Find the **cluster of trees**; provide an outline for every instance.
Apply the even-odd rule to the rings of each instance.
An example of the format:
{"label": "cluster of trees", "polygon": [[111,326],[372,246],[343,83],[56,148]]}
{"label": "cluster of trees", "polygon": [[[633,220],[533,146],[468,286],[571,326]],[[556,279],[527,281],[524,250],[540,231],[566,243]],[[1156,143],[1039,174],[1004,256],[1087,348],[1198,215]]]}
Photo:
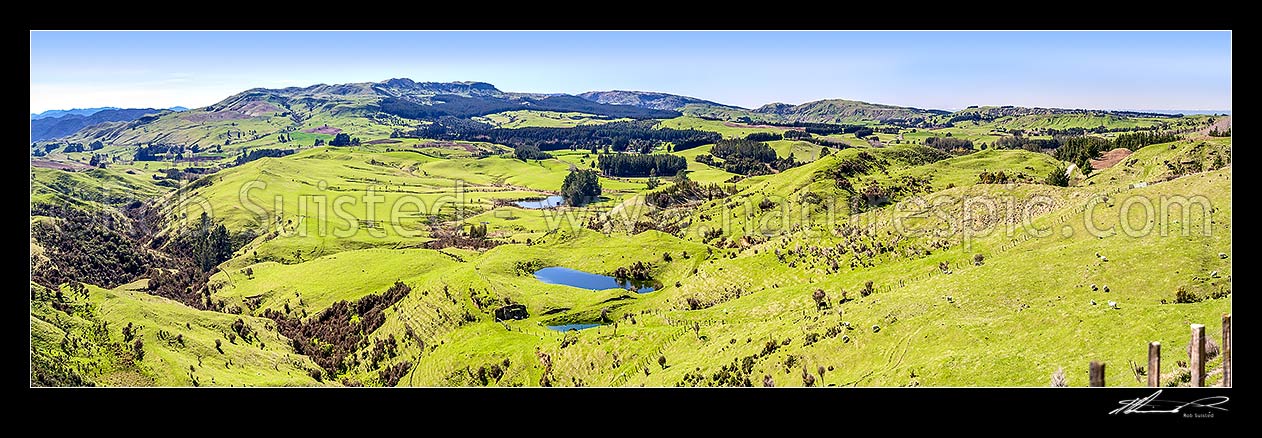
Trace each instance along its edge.
{"label": "cluster of trees", "polygon": [[744,139],[724,139],[717,142],[710,151],[712,155],[726,160],[733,158],[743,158],[765,163],[774,161],[777,157],[775,151],[766,144],[766,143]]}
{"label": "cluster of trees", "polygon": [[582,206],[597,199],[601,195],[602,191],[598,176],[594,170],[574,170],[569,173],[564,180],[561,190],[561,194],[565,199],[567,204],[573,206]]}
{"label": "cluster of trees", "polygon": [[972,151],[974,147],[973,142],[970,140],[948,137],[930,137],[925,140],[925,144],[939,150],[947,152],[953,152],[959,150]]}
{"label": "cluster of trees", "polygon": [[277,135],[277,141],[280,143],[286,143],[293,140],[291,134],[283,133],[282,133]]}
{"label": "cluster of trees", "polygon": [[412,137],[454,140],[484,141],[516,147],[532,145],[543,151],[607,148],[618,152],[632,150],[642,152],[650,151],[655,147],[668,142],[673,144],[673,150],[678,151],[715,142],[722,137],[717,133],[695,130],[655,129],[656,122],[651,120],[615,122],[598,125],[585,125],[568,128],[532,127],[511,129],[503,128],[494,128],[487,124],[465,120],[443,118],[431,124],[417,129],[408,134]]}
{"label": "cluster of trees", "polygon": [[147,270],[153,259],[144,246],[123,233],[129,226],[119,223],[115,217],[107,215],[99,216],[77,210],[39,204],[32,204],[32,215],[51,216],[59,218],[55,221],[34,221],[31,226],[31,238],[43,248],[50,266],[31,270],[32,281],[55,289],[59,284],[72,281],[94,284],[109,288],[132,281]]}
{"label": "cluster of trees", "polygon": [[789,134],[789,132],[798,132],[796,131],[790,131],[785,133],[785,136],[776,133],[758,132],[751,133],[745,136],[745,140],[758,141],[771,141],[780,140]]}
{"label": "cluster of trees", "polygon": [[1212,137],[1231,137],[1231,128],[1229,127],[1224,131],[1220,131],[1216,128],[1211,128],[1208,134]]}
{"label": "cluster of trees", "polygon": [[215,224],[204,211],[197,224],[181,233],[172,241],[172,249],[179,253],[188,257],[204,272],[209,272],[219,264],[231,258],[234,251],[234,241],[223,224]]}
{"label": "cluster of trees", "polygon": [[786,139],[806,139],[808,140],[814,138],[810,132],[795,130],[789,130],[784,133],[783,137]]}
{"label": "cluster of trees", "polygon": [[[722,139],[710,150],[713,156],[723,159],[722,167],[725,171],[742,175],[760,175],[788,169],[800,165],[791,154],[787,159],[779,159],[773,149],[765,143],[741,139]],[[712,166],[716,165],[712,158],[705,158],[706,162],[699,156],[698,161]]]}
{"label": "cluster of trees", "polygon": [[659,176],[672,176],[687,168],[686,159],[680,156],[667,154],[603,154],[599,156],[598,167],[604,175],[630,177]]}
{"label": "cluster of trees", "polygon": [[359,138],[354,138],[350,136],[346,133],[337,133],[333,139],[329,141],[328,146],[357,146],[361,144]]}
{"label": "cluster of trees", "polygon": [[862,127],[855,130],[854,135],[858,138],[864,138],[870,136],[874,134],[874,131],[870,128]]}
{"label": "cluster of trees", "polygon": [[1091,168],[1089,160],[1098,157],[1100,153],[1109,150],[1113,148],[1113,142],[1100,137],[1087,136],[1060,138],[1060,147],[1056,149],[1053,155],[1058,160],[1075,163],[1085,173],[1089,173]]}
{"label": "cluster of trees", "polygon": [[992,149],[1022,149],[1034,152],[1040,152],[1045,149],[1056,149],[1061,145],[1057,139],[1034,139],[1018,135],[1012,136],[1004,136],[999,138],[990,145]]}
{"label": "cluster of trees", "polygon": [[352,367],[345,359],[353,354],[365,337],[383,324],[385,320],[384,311],[412,291],[411,287],[401,282],[397,282],[382,294],[369,295],[352,303],[344,300],[333,303],[330,307],[311,318],[292,318],[284,313],[271,309],[265,310],[264,316],[276,321],[278,330],[291,340],[296,353],[309,356],[319,365],[331,374],[338,374]]}
{"label": "cluster of trees", "polygon": [[1003,184],[1024,182],[1028,182],[1032,179],[1025,174],[1017,173],[1010,174],[1003,171],[993,172],[983,171],[978,174],[978,184]]}
{"label": "cluster of trees", "polygon": [[707,201],[726,197],[737,192],[735,185],[721,186],[717,184],[702,185],[686,177],[686,173],[681,173],[673,179],[674,184],[659,191],[648,193],[645,199],[646,203],[661,208],[667,208],[699,201]]}
{"label": "cluster of trees", "polygon": [[493,127],[488,124],[467,119],[446,116],[438,118],[428,125],[422,126],[410,131],[400,133],[398,137],[426,138],[435,139],[475,139]]}
{"label": "cluster of trees", "polygon": [[248,151],[244,151],[238,156],[234,162],[234,165],[239,165],[266,157],[282,157],[293,153],[296,151],[289,149],[275,149],[266,148],[262,149],[253,149]]}
{"label": "cluster of trees", "polygon": [[146,275],[149,280],[147,288],[148,293],[178,301],[195,308],[204,309],[213,309],[222,307],[222,302],[213,302],[208,295],[201,295],[205,291],[203,287],[209,278],[210,274],[202,271],[186,258],[179,258],[166,268],[158,268],[150,269]]}
{"label": "cluster of trees", "polygon": [[1146,132],[1138,132],[1127,134],[1119,134],[1113,141],[1113,148],[1126,148],[1133,151],[1152,144],[1164,143],[1177,141],[1179,139],[1177,135],[1170,133]]}
{"label": "cluster of trees", "polygon": [[157,161],[162,159],[164,155],[170,154],[178,157],[182,157],[184,150],[184,146],[176,145],[154,144],[152,143],[148,145],[140,147],[135,154],[134,159],[137,161]]}
{"label": "cluster of trees", "polygon": [[990,120],[988,119],[984,119],[982,114],[978,113],[969,113],[967,114],[962,114],[954,116],[947,120],[946,123],[954,125],[956,123],[964,122],[969,121],[975,121]]}
{"label": "cluster of trees", "polygon": [[552,158],[551,154],[541,151],[537,145],[530,144],[514,147],[514,157],[522,161],[533,160],[540,160]]}
{"label": "cluster of trees", "polygon": [[1045,178],[1044,182],[1049,185],[1064,187],[1067,187],[1069,183],[1069,177],[1067,167],[1059,164],[1057,167],[1053,168]]}

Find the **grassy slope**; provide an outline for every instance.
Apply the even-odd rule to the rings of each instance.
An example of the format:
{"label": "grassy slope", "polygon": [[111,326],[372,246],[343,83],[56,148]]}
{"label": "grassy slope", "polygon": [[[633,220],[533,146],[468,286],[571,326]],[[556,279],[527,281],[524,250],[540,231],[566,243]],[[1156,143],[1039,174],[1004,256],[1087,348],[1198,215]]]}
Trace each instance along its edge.
{"label": "grassy slope", "polygon": [[[998,234],[978,239],[969,250],[958,247],[925,258],[895,259],[880,268],[821,277],[815,268],[788,269],[767,254],[744,250],[737,259],[716,258],[703,262],[697,275],[660,274],[667,287],[616,310],[616,315],[639,314],[637,325],[621,324],[617,336],[609,326],[575,333],[580,342],[562,350],[557,346],[565,335],[514,322],[508,331],[481,324],[468,324],[449,335],[454,345],[439,347],[416,371],[414,384],[459,383],[461,364],[490,363],[508,356],[516,363],[532,359],[531,345],[539,345],[554,358],[554,374],[567,377],[560,384],[672,385],[694,367],[712,373],[718,365],[760,350],[765,339],[793,338],[790,344],[755,366],[755,377],[770,373],[779,384],[800,385],[799,369],[784,370],[783,362],[792,354],[800,364],[835,366],[822,380],[829,385],[1045,385],[1049,374],[1062,365],[1069,371],[1071,385],[1085,385],[1085,362],[1100,359],[1116,364],[1143,359],[1143,344],[1154,339],[1176,346],[1185,336],[1187,322],[1205,322],[1213,333],[1218,314],[1231,308],[1229,298],[1192,304],[1160,304],[1161,299],[1172,300],[1177,283],[1195,283],[1212,269],[1229,277],[1229,262],[1205,255],[1230,251],[1230,209],[1217,209],[1213,237],[1164,238],[1159,236],[1094,238],[1081,225],[1070,220],[1094,190],[1015,185],[962,187],[947,192],[959,198],[965,194],[1016,195],[1027,198],[1041,190],[1056,200],[1060,209],[1035,220],[1037,228],[1071,226],[1071,237],[1023,240],[1009,248],[1010,239]],[[1213,193],[1215,205],[1228,203],[1229,168],[1135,190],[1134,195]],[[882,292],[844,305],[843,314],[814,312],[809,293],[817,286],[837,295],[842,288],[853,291],[870,278]],[[681,298],[688,292],[735,286],[753,288],[751,295],[702,311],[682,311]],[[848,343],[831,337],[808,347],[800,345],[803,333],[818,332],[843,320],[852,323]],[[519,372],[503,384],[535,384],[542,371],[536,364],[533,370]],[[953,275],[932,275],[939,261],[953,263]],[[966,262],[975,253],[988,254],[985,264],[975,267]],[[1109,284],[1111,293],[1090,292],[1090,283]],[[673,366],[661,371],[654,362],[659,353]],[[1171,266],[1189,266],[1189,272],[1163,273]],[[694,321],[701,326],[700,339],[688,328]],[[1115,379],[1117,385],[1138,385],[1127,377]],[[1110,255],[1107,263],[1094,258],[1096,250]],[[1105,306],[1108,299],[1121,302],[1118,311]],[[678,290],[668,283],[676,278],[686,285]],[[975,159],[979,164],[995,159],[984,155]],[[881,332],[871,333],[873,324],[882,326]],[[1103,210],[1096,219],[1110,218]]]}
{"label": "grassy slope", "polygon": [[591,125],[607,123],[613,121],[631,119],[610,119],[590,114],[566,112],[523,110],[518,110],[492,114],[479,118],[481,120],[494,126],[502,128],[545,127],[572,127],[582,125]]}
{"label": "grassy slope", "polygon": [[[492,199],[515,199],[555,192],[571,164],[580,167],[590,159],[581,152],[560,152],[554,160],[524,162],[503,157],[472,159],[464,149],[438,145],[415,152],[385,152],[414,142],[347,149],[319,148],[281,159],[264,159],[222,172],[196,191],[232,229],[269,229],[278,212],[284,234],[264,235],[240,252],[213,280],[224,285],[216,294],[233,302],[262,295],[264,307],[320,310],[333,301],[379,292],[397,278],[415,286],[415,291],[388,311],[386,324],[370,336],[403,338],[401,355],[383,366],[409,359],[413,366],[401,384],[424,385],[473,384],[472,369],[510,359],[502,385],[537,385],[543,372],[536,349],[552,354],[554,385],[674,385],[689,371],[715,372],[717,367],[761,349],[767,338],[793,341],[755,365],[754,381],[771,374],[779,385],[800,385],[800,364],[835,366],[822,383],[842,385],[1044,385],[1054,367],[1065,366],[1073,386],[1085,381],[1085,361],[1100,359],[1121,370],[1128,359],[1140,361],[1147,340],[1182,346],[1187,322],[1204,322],[1214,334],[1218,312],[1230,311],[1230,298],[1191,304],[1158,304],[1181,285],[1202,293],[1224,286],[1223,280],[1203,279],[1211,269],[1228,279],[1231,261],[1216,258],[1219,252],[1230,254],[1230,168],[1130,190],[1128,183],[1165,179],[1165,161],[1228,155],[1230,138],[1142,148],[1127,162],[1065,190],[1038,185],[971,186],[981,170],[1044,174],[1054,164],[1047,156],[1020,151],[988,151],[912,168],[895,160],[888,174],[866,176],[884,181],[904,175],[926,176],[943,195],[1049,196],[1057,207],[1034,222],[1072,233],[1034,239],[989,235],[923,255],[908,255],[932,239],[911,239],[871,268],[824,269],[821,259],[802,256],[790,267],[771,252],[843,244],[847,239],[777,225],[779,206],[808,220],[806,230],[825,231],[826,212],[801,201],[807,191],[842,200],[846,197],[818,172],[862,151],[849,148],[787,172],[743,180],[737,196],[701,205],[683,239],[653,231],[634,235],[596,233],[569,219],[589,212],[489,208]],[[346,226],[339,217],[298,216],[298,196],[337,193],[359,199],[347,210],[359,220],[367,217],[362,198],[370,184],[386,199],[373,213],[387,218],[390,203],[409,195],[430,204],[453,195],[459,180],[466,189],[460,204],[479,214],[463,222],[489,222],[492,235],[519,242],[486,251],[408,249],[424,244],[426,236],[374,235],[362,228],[346,239],[314,235],[315,229]],[[1128,195],[1206,194],[1216,207],[1212,237],[1087,237],[1077,212],[1092,194],[1115,191],[1114,207]],[[205,321],[185,336],[197,341],[191,353],[155,343],[139,369],[156,384],[187,384],[187,366],[235,316],[201,311],[122,289],[92,292],[109,321],[142,321],[176,334],[181,321]],[[650,262],[663,288],[646,296],[542,284],[516,268],[518,261],[607,273],[636,261]],[[303,370],[310,361],[276,362],[288,344],[269,331],[266,351],[249,344],[225,347],[234,365],[204,372],[218,384],[314,384]],[[842,289],[853,292],[866,280],[874,280],[880,292],[824,313],[814,312],[809,291],[821,286],[835,300]],[[496,304],[479,307],[470,296],[527,304],[532,318],[502,325],[489,316]],[[594,321],[606,307],[614,319],[634,315],[637,322],[567,334],[544,329],[550,323]],[[634,205],[644,180],[602,178],[610,204]],[[695,180],[718,183],[731,175],[692,160],[710,146],[683,151]],[[847,343],[838,336],[804,347],[802,337],[842,321],[851,322]],[[704,310],[687,311],[686,297],[712,299],[737,286],[746,295]],[[698,119],[679,118],[670,122],[735,136],[748,132]],[[895,206],[854,218],[872,220],[878,235],[891,231]],[[241,188],[253,180],[268,184],[248,194],[266,213],[257,217],[241,204]],[[772,142],[780,156],[812,157],[809,143]],[[789,233],[764,244],[728,244],[768,228]],[[990,126],[947,127],[954,135],[986,142]],[[732,221],[723,239],[703,244],[698,229]],[[778,201],[773,211],[723,209],[723,205],[752,206],[769,195]],[[58,331],[33,321],[33,334],[47,347]],[[359,366],[348,377],[379,384],[375,371]],[[345,125],[361,134],[385,136],[382,125]],[[156,192],[141,175],[129,175],[139,193]],[[952,264],[953,275],[932,274],[943,260]],[[1098,222],[1117,215],[1117,207],[1100,208]],[[1090,292],[1090,283],[1109,284],[1111,293]],[[967,263],[976,252],[987,256],[982,267]],[[863,149],[879,156],[903,148]],[[250,319],[251,325],[265,332],[269,321]],[[670,368],[657,367],[657,356],[667,356]],[[1108,299],[1122,302],[1120,310],[1106,309]],[[304,226],[313,232],[306,236],[290,234]],[[1109,263],[1094,258],[1095,251],[1109,255]],[[799,364],[785,372],[789,354]],[[283,214],[270,203],[279,194]],[[570,224],[558,232],[547,232],[558,223]],[[420,216],[400,220],[419,226]],[[566,337],[579,341],[561,349]]]}
{"label": "grassy slope", "polygon": [[787,129],[783,128],[776,128],[750,127],[739,124],[732,124],[736,126],[729,126],[726,122],[715,120],[702,119],[697,117],[683,116],[676,118],[663,120],[658,124],[658,128],[684,129],[694,129],[715,132],[720,134],[727,138],[742,138],[751,133],[759,132],[762,133],[782,133]]}
{"label": "grassy slope", "polygon": [[[93,340],[92,327],[106,322],[109,340],[95,339],[89,353],[78,358],[90,378],[102,386],[189,386],[195,377],[201,386],[309,386],[318,384],[307,371],[318,368],[310,359],[293,353],[289,340],[274,331],[274,322],[265,319],[192,309],[179,303],[137,291],[145,284],[141,281],[114,289],[103,289],[88,285],[88,300],[76,299],[78,310],[72,315],[58,311],[43,303],[32,304],[32,349],[57,352],[57,342],[67,336],[82,340]],[[143,360],[133,363],[132,342],[124,342],[122,331],[129,322],[143,343]],[[230,325],[239,318],[259,335],[248,343],[239,337],[232,341],[226,335],[232,331]],[[159,339],[159,330],[169,334],[169,339]],[[220,340],[222,353],[216,349],[215,340]],[[176,336],[183,336],[183,345],[176,341]]]}

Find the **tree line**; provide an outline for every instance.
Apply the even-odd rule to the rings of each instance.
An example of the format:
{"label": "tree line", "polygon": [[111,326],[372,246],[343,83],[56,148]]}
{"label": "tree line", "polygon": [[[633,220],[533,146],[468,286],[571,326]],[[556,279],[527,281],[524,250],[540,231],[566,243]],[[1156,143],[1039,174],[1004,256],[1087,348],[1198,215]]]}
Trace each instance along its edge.
{"label": "tree line", "polygon": [[184,150],[183,146],[176,145],[152,144],[140,147],[135,154],[134,159],[137,161],[158,161],[162,159],[164,155],[170,154],[178,157],[182,157]]}
{"label": "tree line", "polygon": [[603,174],[612,176],[631,177],[658,176],[672,176],[687,167],[686,159],[680,156],[665,154],[600,154],[598,161],[598,167]]}
{"label": "tree line", "polygon": [[973,142],[969,140],[950,137],[930,137],[925,140],[925,145],[929,146],[942,151],[949,152],[960,150],[972,151],[974,148]]}
{"label": "tree line", "polygon": [[551,154],[541,151],[538,146],[529,144],[515,147],[514,150],[514,157],[522,161],[533,160],[540,160],[552,158]]}
{"label": "tree line", "polygon": [[289,155],[295,152],[293,149],[277,149],[265,148],[263,149],[253,149],[248,151],[242,151],[240,155],[234,160],[234,165],[239,165],[266,157],[281,157]]}
{"label": "tree line", "polygon": [[657,129],[655,120],[642,120],[615,122],[598,125],[582,125],[570,128],[532,127],[510,129],[506,128],[495,128],[488,124],[467,120],[444,118],[404,134],[411,137],[450,140],[483,141],[506,145],[516,148],[525,145],[533,145],[543,151],[589,149],[608,149],[619,152],[630,150],[644,152],[665,143],[671,143],[675,152],[719,141],[722,137],[716,133],[691,129],[681,130],[667,128]]}
{"label": "tree line", "polygon": [[791,123],[777,123],[772,126],[796,128],[803,128],[804,132],[817,135],[826,135],[852,133],[865,128],[865,125],[842,124],[807,122],[795,122]]}

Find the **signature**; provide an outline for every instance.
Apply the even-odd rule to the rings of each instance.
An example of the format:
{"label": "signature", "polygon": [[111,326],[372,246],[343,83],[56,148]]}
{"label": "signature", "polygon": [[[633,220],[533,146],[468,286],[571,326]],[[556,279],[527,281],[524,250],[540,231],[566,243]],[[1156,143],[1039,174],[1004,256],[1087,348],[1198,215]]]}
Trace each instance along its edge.
{"label": "signature", "polygon": [[1227,409],[1220,406],[1230,399],[1225,396],[1211,396],[1188,402],[1182,402],[1167,400],[1163,400],[1156,398],[1163,392],[1159,390],[1152,395],[1142,398],[1118,401],[1122,406],[1110,412],[1110,415],[1125,414],[1173,414],[1178,413],[1185,408],[1195,408],[1227,411]]}

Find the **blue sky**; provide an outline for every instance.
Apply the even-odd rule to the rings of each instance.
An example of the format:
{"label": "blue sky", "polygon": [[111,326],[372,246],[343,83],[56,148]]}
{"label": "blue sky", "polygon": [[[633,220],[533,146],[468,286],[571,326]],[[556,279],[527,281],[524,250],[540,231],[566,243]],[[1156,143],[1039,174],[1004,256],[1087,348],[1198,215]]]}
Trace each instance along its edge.
{"label": "blue sky", "polygon": [[798,103],[827,98],[842,98],[926,108],[955,109],[973,105],[1006,105],[1123,109],[1231,109],[1231,34],[1227,32],[31,32],[31,111],[103,106],[134,107],[205,106],[248,88],[374,81],[403,76],[421,81],[487,81],[506,91],[575,93],[608,89],[662,91],[748,107],[774,102]]}

